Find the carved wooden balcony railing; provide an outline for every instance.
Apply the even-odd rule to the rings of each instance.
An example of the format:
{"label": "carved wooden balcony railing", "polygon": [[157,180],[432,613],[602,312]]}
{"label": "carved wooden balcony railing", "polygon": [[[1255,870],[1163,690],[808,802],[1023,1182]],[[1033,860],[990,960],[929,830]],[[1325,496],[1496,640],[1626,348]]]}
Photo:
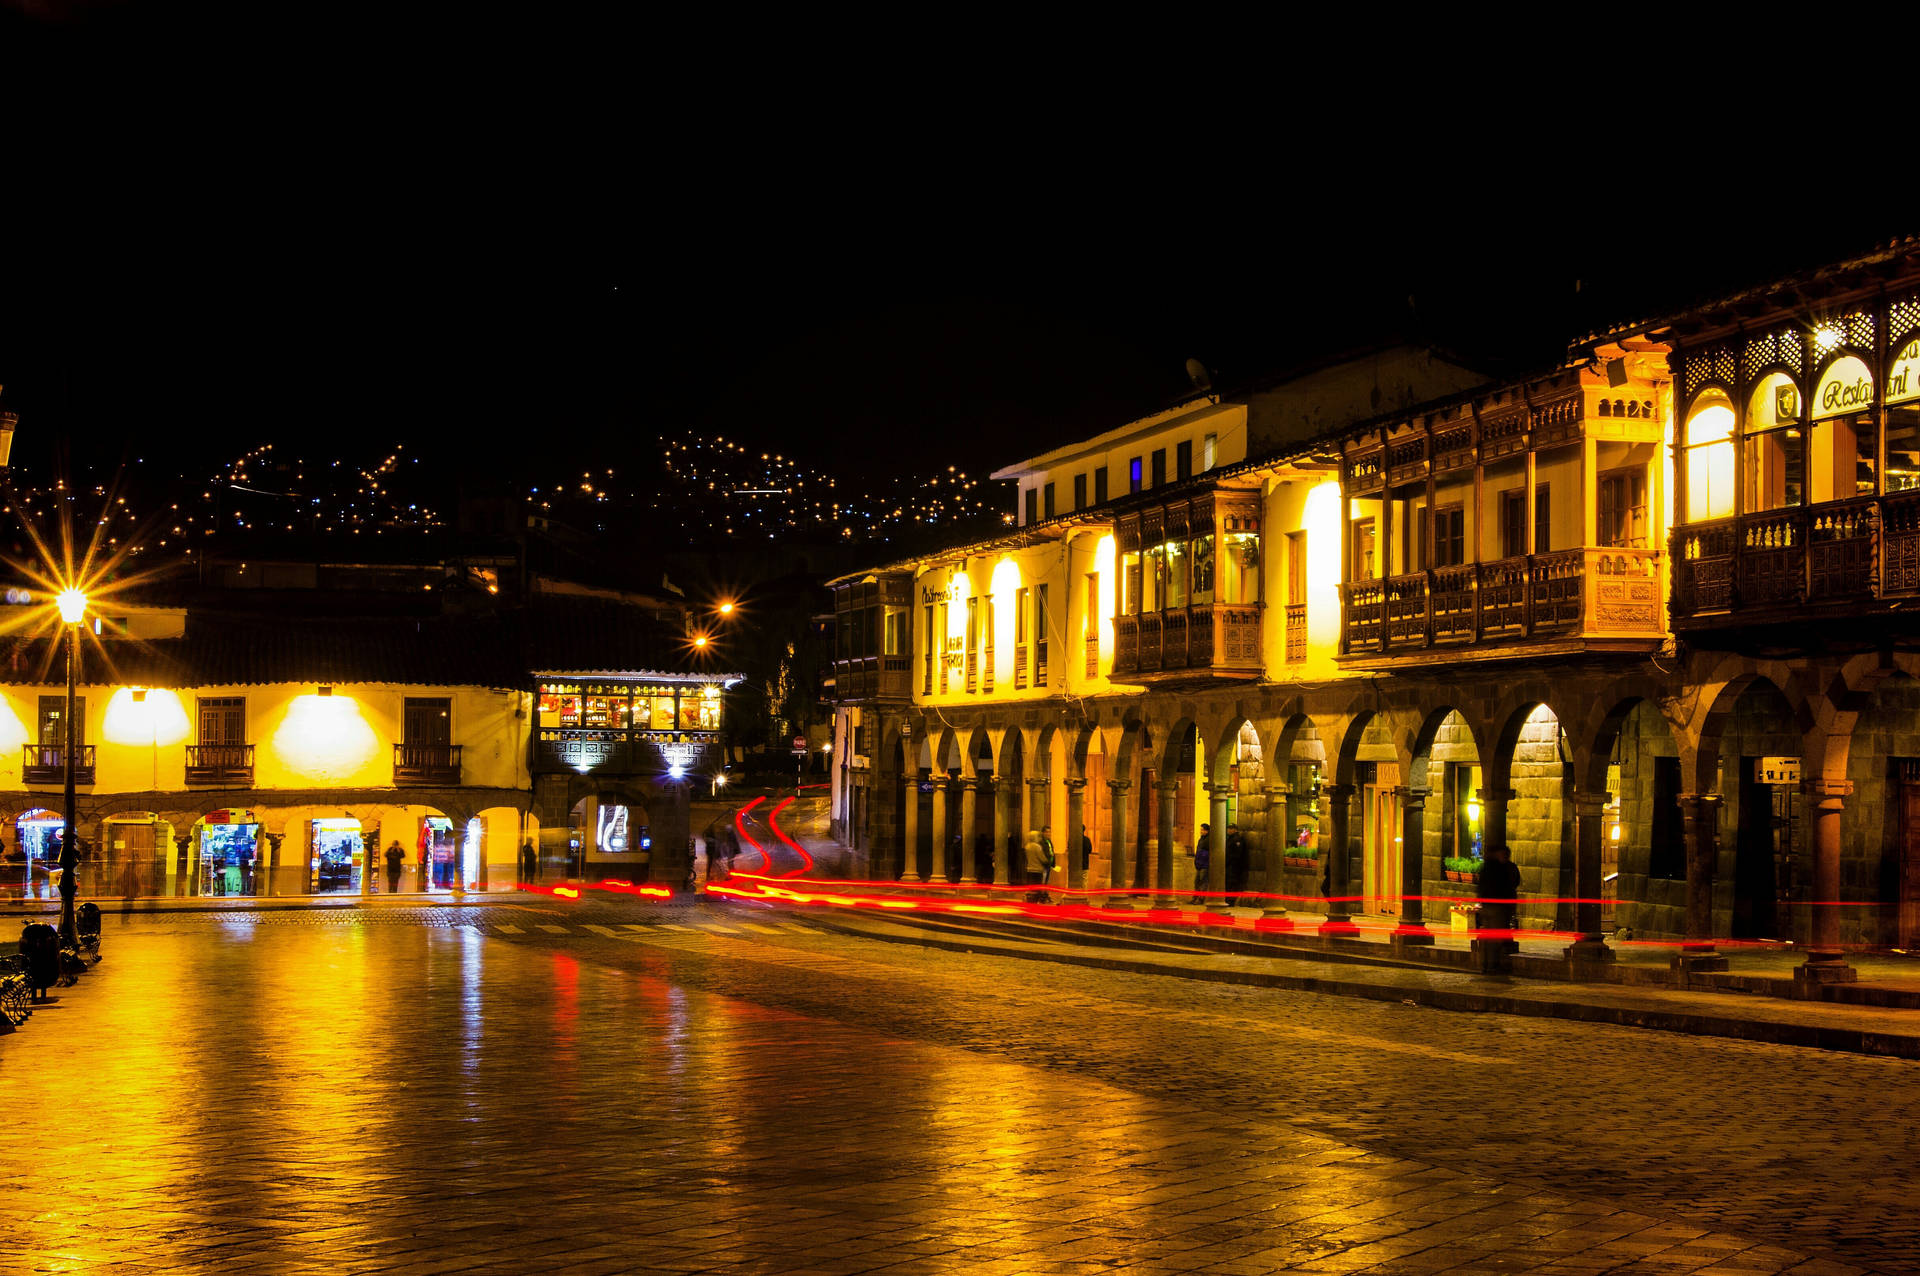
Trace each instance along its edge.
{"label": "carved wooden balcony railing", "polygon": [[395,743],[394,747],[394,780],[396,784],[458,785],[461,781],[461,766],[463,746],[450,744]]}
{"label": "carved wooden balcony railing", "polygon": [[1085,655],[1084,676],[1090,680],[1099,677],[1099,645],[1097,633],[1087,634],[1084,640],[1084,651]]}
{"label": "carved wooden balcony railing", "polygon": [[1029,677],[1028,670],[1028,645],[1021,643],[1015,646],[1014,679],[1015,690],[1024,689],[1028,686]]}
{"label": "carved wooden balcony railing", "polygon": [[1297,664],[1305,661],[1307,653],[1307,609],[1304,603],[1286,604],[1285,613],[1285,659],[1288,664]]}
{"label": "carved wooden balcony railing", "polygon": [[1633,548],[1586,548],[1447,567],[1342,586],[1347,653],[1363,655],[1523,639],[1573,636],[1658,641],[1661,637],[1659,553]]}
{"label": "carved wooden balcony railing", "polygon": [[185,782],[191,786],[248,786],[254,782],[254,746],[249,744],[186,745]]}
{"label": "carved wooden balcony railing", "polygon": [[[65,749],[59,745],[28,745],[23,746],[23,783],[31,785],[64,784],[65,774]],[[95,745],[81,745],[75,749],[75,779],[77,784],[92,785],[95,781]]]}
{"label": "carved wooden balcony railing", "polygon": [[[1116,645],[1112,676],[1117,679],[1211,678],[1217,676],[1257,676],[1261,669],[1261,606],[1257,604],[1201,604],[1181,609],[1115,619]],[[1089,648],[1097,668],[1097,644]]]}
{"label": "carved wooden balcony railing", "polygon": [[1678,624],[1686,625],[1738,612],[1745,622],[1774,609],[1784,621],[1804,605],[1858,604],[1863,615],[1920,594],[1920,489],[1811,506],[1763,512],[1683,526],[1674,532],[1674,613]]}

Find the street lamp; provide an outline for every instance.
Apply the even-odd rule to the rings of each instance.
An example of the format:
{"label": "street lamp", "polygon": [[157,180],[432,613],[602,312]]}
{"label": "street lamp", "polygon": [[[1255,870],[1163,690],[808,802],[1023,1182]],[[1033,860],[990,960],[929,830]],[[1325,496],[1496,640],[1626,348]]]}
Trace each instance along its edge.
{"label": "street lamp", "polygon": [[76,847],[76,743],[75,706],[80,627],[87,607],[87,597],[78,587],[68,586],[59,593],[56,604],[67,637],[67,679],[63,754],[65,807],[60,863],[62,872],[60,933],[64,947],[78,947],[75,908],[77,862]]}

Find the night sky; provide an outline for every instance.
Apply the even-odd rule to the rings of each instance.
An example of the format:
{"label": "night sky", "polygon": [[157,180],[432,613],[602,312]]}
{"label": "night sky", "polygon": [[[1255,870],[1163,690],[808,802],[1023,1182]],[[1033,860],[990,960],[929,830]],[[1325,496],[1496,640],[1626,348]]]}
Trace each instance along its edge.
{"label": "night sky", "polygon": [[[61,438],[94,462],[157,451],[204,468],[262,440],[318,455],[404,443],[446,466],[647,467],[654,435],[696,428],[852,472],[993,467],[1155,409],[1186,386],[1184,360],[1199,357],[1223,384],[1399,336],[1447,344],[1498,373],[1549,366],[1578,332],[1869,247],[1913,229],[1864,200],[1814,205],[1789,229],[1742,226],[1738,209],[1666,205],[1658,151],[1633,152],[1635,180],[1613,187],[1590,150],[1472,120],[1407,163],[1367,164],[1336,129],[1305,139],[1285,101],[1239,117],[1231,140],[1182,118],[1082,112],[1044,120],[970,114],[965,103],[905,112],[864,94],[801,77],[762,84],[758,112],[724,111],[686,93],[685,69],[664,89],[658,47],[613,57],[592,38],[543,41],[521,67],[412,39],[372,54],[363,39],[255,26],[236,29],[276,56],[228,57],[239,18],[209,9],[196,28],[163,27],[104,5],[87,20],[47,23],[11,11],[1,35],[32,54],[32,80],[10,96],[37,104],[9,174],[10,261],[0,280],[0,379],[24,419],[16,459],[44,464]],[[1487,156],[1519,145],[1558,146],[1570,159],[1563,197]]]}

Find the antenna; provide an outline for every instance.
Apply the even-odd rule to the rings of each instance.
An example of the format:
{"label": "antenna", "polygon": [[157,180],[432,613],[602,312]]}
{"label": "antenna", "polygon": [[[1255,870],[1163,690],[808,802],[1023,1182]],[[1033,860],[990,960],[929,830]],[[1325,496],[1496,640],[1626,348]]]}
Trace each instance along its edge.
{"label": "antenna", "polygon": [[1185,370],[1195,389],[1203,392],[1210,391],[1212,387],[1211,377],[1205,365],[1196,358],[1188,358],[1185,363]]}

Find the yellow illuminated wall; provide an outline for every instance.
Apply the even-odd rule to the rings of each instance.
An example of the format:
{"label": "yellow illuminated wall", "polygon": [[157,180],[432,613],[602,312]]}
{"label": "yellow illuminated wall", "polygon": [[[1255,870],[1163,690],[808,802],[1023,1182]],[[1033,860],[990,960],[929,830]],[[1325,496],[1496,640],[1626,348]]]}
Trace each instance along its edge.
{"label": "yellow illuminated wall", "polygon": [[[526,760],[529,696],[517,691],[385,684],[339,684],[324,698],[315,683],[200,687],[186,690],[148,689],[140,700],[129,687],[82,687],[86,705],[85,740],[96,746],[95,793],[183,790],[188,746],[195,743],[198,698],[245,698],[246,743],[254,745],[254,788],[262,790],[336,787],[377,788],[393,786],[393,745],[402,738],[404,703],[410,696],[451,700],[452,742],[462,746],[462,781],[464,785],[524,789],[529,783]],[[0,701],[0,787],[22,788],[22,745],[32,742],[40,695],[64,695],[64,687],[10,687]]]}

